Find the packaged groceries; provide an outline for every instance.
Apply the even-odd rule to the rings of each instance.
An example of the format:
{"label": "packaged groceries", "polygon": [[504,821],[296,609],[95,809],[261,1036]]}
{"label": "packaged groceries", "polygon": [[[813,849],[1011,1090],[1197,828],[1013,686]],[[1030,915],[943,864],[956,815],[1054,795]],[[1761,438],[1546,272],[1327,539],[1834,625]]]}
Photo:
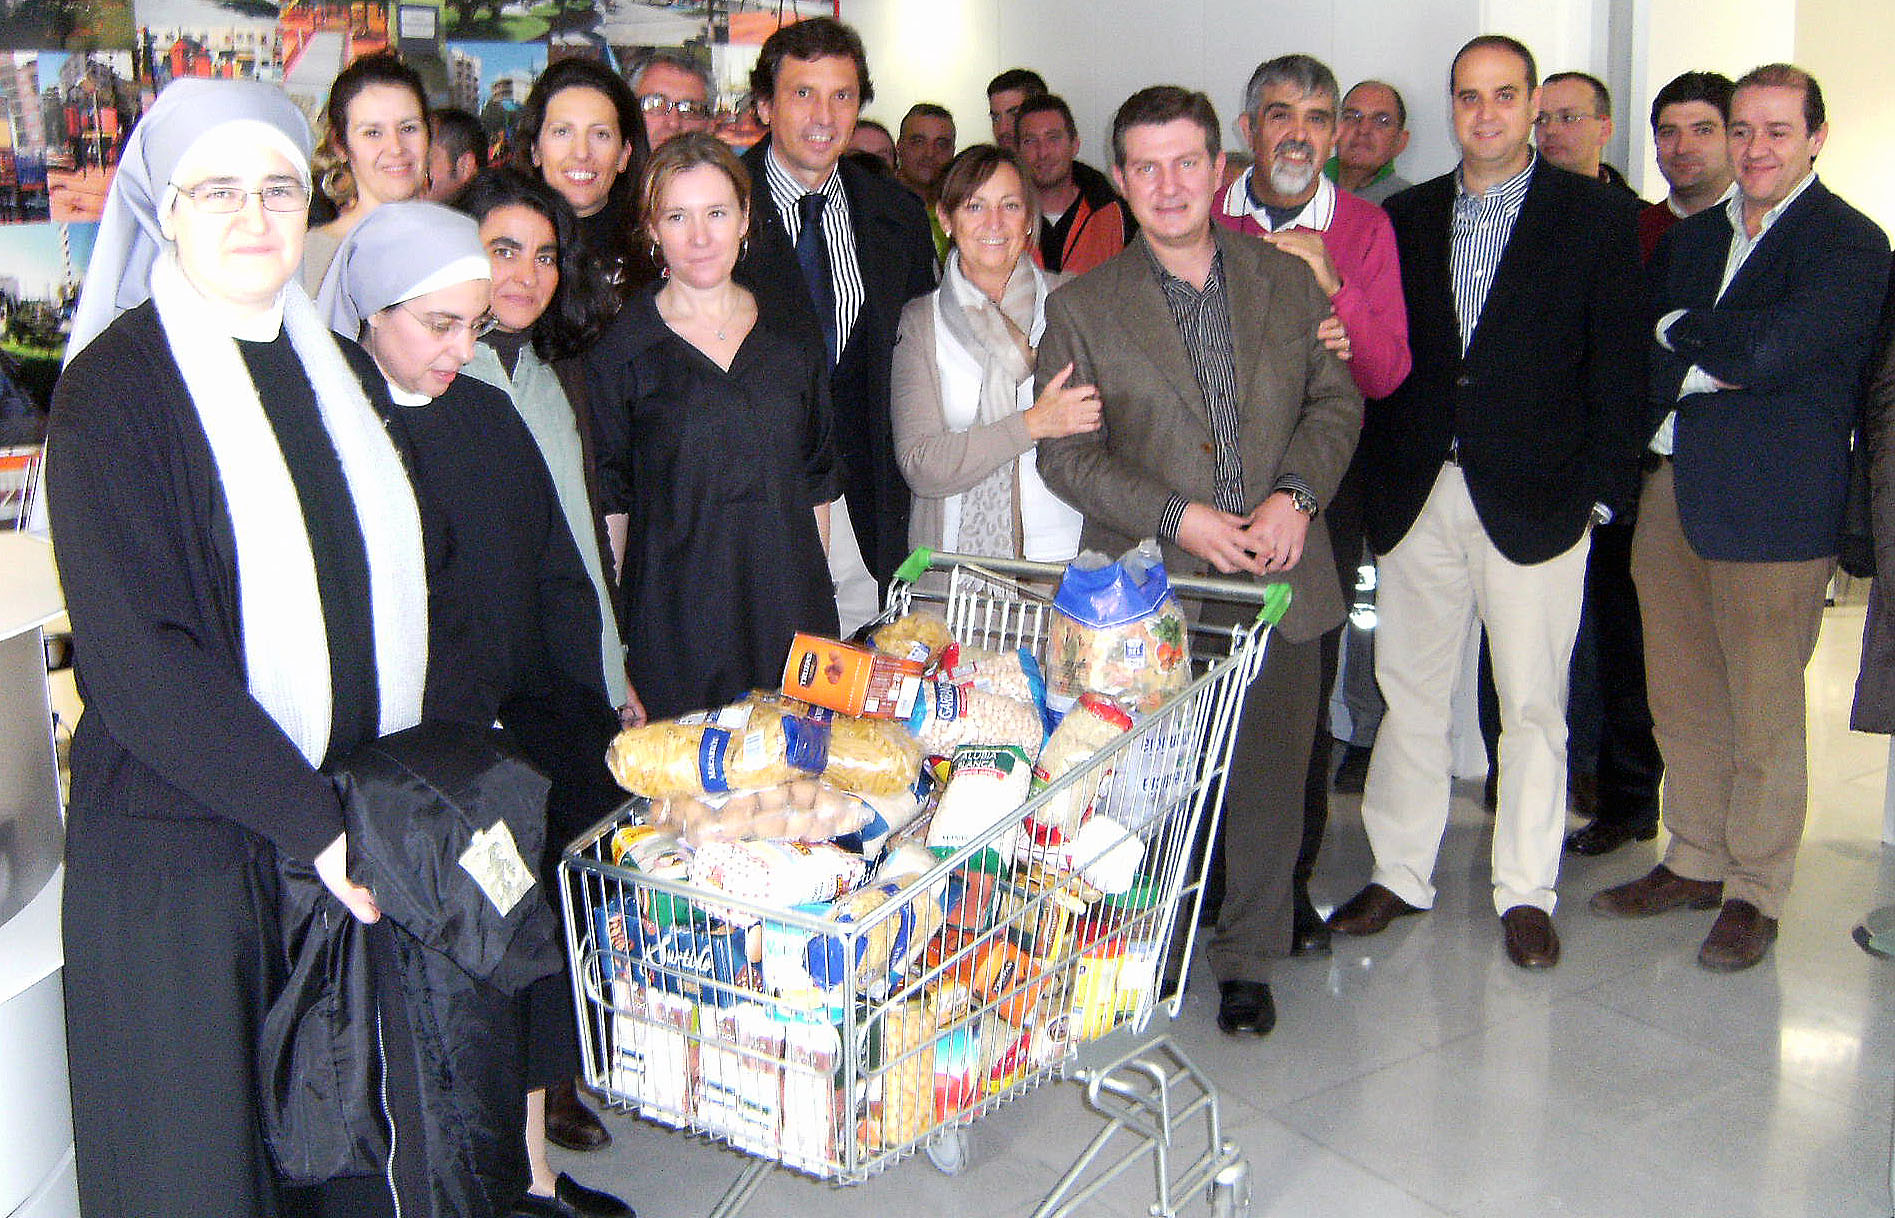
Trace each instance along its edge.
{"label": "packaged groceries", "polygon": [[1044,705],[1046,684],[1039,663],[1028,649],[1016,648],[1006,651],[961,650],[957,664],[941,669],[940,679],[951,684],[972,687],[983,692],[999,694],[1037,706]]}
{"label": "packaged groceries", "polygon": [[1056,872],[1075,873],[1088,884],[1104,893],[1121,893],[1132,887],[1145,854],[1145,842],[1106,816],[1088,819],[1071,837],[1046,845],[1035,844],[1030,837],[1023,840],[1019,853],[1021,860],[1037,863]]}
{"label": "packaged groceries", "polygon": [[[1058,724],[1034,767],[1031,792],[1035,794],[1056,782],[1068,772],[1081,765],[1134,726],[1131,717],[1100,695],[1086,692]],[[1074,834],[1090,814],[1101,783],[1111,774],[1111,766],[1096,767],[1078,784],[1053,796],[1030,816],[1029,832],[1042,844],[1058,843]]]}
{"label": "packaged groceries", "polygon": [[691,1121],[699,1049],[693,1036],[697,1006],[688,998],[654,989],[621,975],[610,984],[613,1036],[609,1085],[619,1094],[638,1098],[641,1115],[676,1128]]}
{"label": "packaged groceries", "polygon": [[785,1028],[765,1007],[752,1003],[740,1003],[715,1012],[702,1029],[695,1121],[701,1129],[726,1136],[735,1146],[764,1154],[773,1154],[779,1144],[781,1132]]}
{"label": "packaged groceries", "polygon": [[910,713],[924,667],[915,661],[882,654],[857,645],[800,632],[794,636],[784,670],[781,688],[783,696],[798,699],[848,715],[875,718],[904,718]]}
{"label": "packaged groceries", "polygon": [[840,1086],[841,1040],[835,1023],[789,1019],[784,1022],[784,1065],[782,1075],[782,1163],[791,1167],[827,1175],[838,1154],[842,1111]]}
{"label": "packaged groceries", "polygon": [[1064,715],[1086,691],[1102,694],[1137,714],[1153,712],[1191,683],[1186,618],[1170,588],[1155,542],[1147,540],[1115,561],[1089,550],[1069,564],[1055,597],[1055,611],[1049,634],[1046,679],[1049,708]]}
{"label": "packaged groceries", "polygon": [[1005,857],[1011,857],[1017,843],[1019,808],[1026,797],[1031,778],[1030,762],[1024,752],[1016,746],[967,745],[954,750],[952,774],[930,822],[927,845],[932,848],[958,849],[982,837],[990,829],[1011,819],[1014,829],[991,844]]}
{"label": "packaged groceries", "polygon": [[1015,1028],[1023,1025],[1027,1014],[1038,1001],[1046,982],[1044,958],[1035,953],[1031,939],[1010,932],[989,939],[977,953],[974,966],[973,992],[981,1001],[993,1005],[994,1013]]}
{"label": "packaged groceries", "polygon": [[954,663],[953,653],[958,650],[946,623],[939,615],[925,611],[914,611],[876,629],[870,637],[874,649],[884,654],[917,663],[930,670],[940,665]]}
{"label": "packaged groceries", "polygon": [[868,1146],[881,1150],[900,1146],[923,1137],[933,1127],[934,1103],[934,1055],[938,1021],[922,1000],[891,1004],[871,1026],[869,1097],[863,1135]]}
{"label": "packaged groceries", "polygon": [[710,842],[752,840],[825,841],[863,829],[876,815],[859,798],[812,779],[804,778],[774,787],[722,795],[674,796],[652,801],[651,822],[673,829],[689,846],[700,847]]}
{"label": "packaged groceries", "polygon": [[920,742],[898,721],[838,716],[829,723],[828,754],[822,773],[825,781],[839,788],[871,796],[895,796],[914,787],[924,751]]}
{"label": "packaged groceries", "polygon": [[652,797],[696,796],[780,785],[798,777],[822,773],[826,759],[828,724],[778,709],[744,702],[712,712],[625,729],[613,740],[607,762],[616,780],[628,791]]}
{"label": "packaged groceries", "polygon": [[1039,753],[1045,729],[1037,704],[945,681],[925,680],[913,706],[909,726],[927,753],[947,755],[960,745],[1016,745],[1030,760]]}
{"label": "packaged groceries", "polygon": [[826,843],[748,841],[744,842],[711,842],[697,851],[691,861],[690,883],[751,902],[783,906],[834,899],[862,884],[868,865],[861,857]]}

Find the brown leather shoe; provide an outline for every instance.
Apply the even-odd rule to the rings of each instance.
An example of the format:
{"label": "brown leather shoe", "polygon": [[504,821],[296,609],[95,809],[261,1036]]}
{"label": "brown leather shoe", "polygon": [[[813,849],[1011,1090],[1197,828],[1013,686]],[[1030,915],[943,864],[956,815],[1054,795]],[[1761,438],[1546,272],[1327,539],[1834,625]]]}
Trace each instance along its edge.
{"label": "brown leather shoe", "polygon": [[1778,934],[1778,919],[1764,916],[1754,904],[1741,899],[1733,899],[1725,902],[1699,953],[1698,962],[1706,970],[1723,973],[1738,972],[1752,967],[1762,960]]}
{"label": "brown leather shoe", "polygon": [[1332,913],[1327,925],[1337,933],[1359,937],[1377,934],[1384,930],[1397,918],[1426,912],[1409,904],[1381,884],[1371,883]]}
{"label": "brown leather shoe", "polygon": [[579,1100],[575,1083],[569,1079],[546,1088],[546,1137],[553,1144],[570,1151],[583,1152],[601,1149],[611,1144],[612,1136],[596,1115]]}
{"label": "brown leather shoe", "polygon": [[1560,953],[1560,942],[1550,917],[1545,911],[1533,906],[1521,905],[1509,909],[1501,916],[1504,943],[1508,957],[1513,964],[1524,969],[1547,969],[1557,964]]}
{"label": "brown leather shoe", "polygon": [[1661,863],[1640,879],[1598,892],[1589,900],[1589,908],[1595,913],[1609,917],[1632,918],[1649,917],[1680,908],[1714,909],[1722,899],[1722,882],[1687,879],[1676,874]]}

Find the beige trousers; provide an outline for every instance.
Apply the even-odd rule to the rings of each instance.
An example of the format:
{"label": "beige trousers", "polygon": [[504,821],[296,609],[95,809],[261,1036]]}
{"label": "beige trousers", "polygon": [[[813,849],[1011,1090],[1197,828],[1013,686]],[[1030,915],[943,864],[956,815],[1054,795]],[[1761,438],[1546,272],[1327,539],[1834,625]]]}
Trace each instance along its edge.
{"label": "beige trousers", "polygon": [[1645,478],[1632,552],[1632,570],[1643,612],[1649,696],[1656,736],[1665,764],[1661,817],[1672,835],[1664,861],[1673,872],[1691,879],[1723,881],[1725,899],[1746,899],[1770,917],[1779,917],[1788,891],[1807,810],[1805,672],[1817,640],[1834,559],[1781,562],[1714,562],[1697,556],[1685,538],[1679,518],[1672,467],[1667,463]]}
{"label": "beige trousers", "polygon": [[1367,778],[1361,813],[1375,859],[1372,879],[1412,905],[1431,908],[1436,894],[1431,878],[1449,810],[1451,700],[1470,633],[1478,618],[1486,627],[1503,723],[1499,746],[1499,803],[1490,858],[1496,912],[1527,904],[1552,912],[1566,820],[1566,707],[1568,672],[1580,615],[1590,534],[1559,556],[1530,566],[1510,562],[1493,546],[1475,512],[1460,468],[1445,463],[1416,521],[1399,544],[1379,560],[1376,674],[1387,704]]}

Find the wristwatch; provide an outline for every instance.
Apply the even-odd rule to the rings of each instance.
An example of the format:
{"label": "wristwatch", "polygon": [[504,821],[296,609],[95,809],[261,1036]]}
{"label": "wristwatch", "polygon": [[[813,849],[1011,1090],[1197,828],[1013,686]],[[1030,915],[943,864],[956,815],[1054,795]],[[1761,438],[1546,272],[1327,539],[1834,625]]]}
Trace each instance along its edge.
{"label": "wristwatch", "polygon": [[1281,487],[1280,492],[1290,496],[1295,509],[1313,519],[1318,513],[1320,507],[1314,497],[1299,489],[1292,487]]}

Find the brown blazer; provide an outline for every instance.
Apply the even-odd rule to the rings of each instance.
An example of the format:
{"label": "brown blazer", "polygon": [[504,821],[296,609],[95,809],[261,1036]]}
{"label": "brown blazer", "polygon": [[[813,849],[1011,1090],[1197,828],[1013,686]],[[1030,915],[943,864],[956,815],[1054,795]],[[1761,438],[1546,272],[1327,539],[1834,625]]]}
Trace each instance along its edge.
{"label": "brown blazer", "polygon": [[[1070,360],[1076,365],[1072,384],[1094,383],[1101,393],[1105,425],[1097,432],[1040,442],[1037,466],[1049,488],[1085,513],[1082,546],[1116,555],[1155,532],[1172,493],[1209,503],[1214,479],[1213,435],[1206,404],[1141,233],[1124,252],[1052,293],[1036,370],[1041,386]],[[1350,461],[1361,428],[1362,400],[1347,369],[1315,335],[1330,306],[1305,263],[1264,243],[1212,229],[1223,259],[1241,393],[1239,438],[1248,508],[1255,508],[1287,474],[1303,480],[1321,505],[1327,504]],[[1290,642],[1307,642],[1342,622],[1344,605],[1323,517],[1318,513],[1299,564],[1284,575],[1295,597],[1279,629]],[[1169,570],[1205,574],[1209,565],[1168,542],[1163,547]]]}

